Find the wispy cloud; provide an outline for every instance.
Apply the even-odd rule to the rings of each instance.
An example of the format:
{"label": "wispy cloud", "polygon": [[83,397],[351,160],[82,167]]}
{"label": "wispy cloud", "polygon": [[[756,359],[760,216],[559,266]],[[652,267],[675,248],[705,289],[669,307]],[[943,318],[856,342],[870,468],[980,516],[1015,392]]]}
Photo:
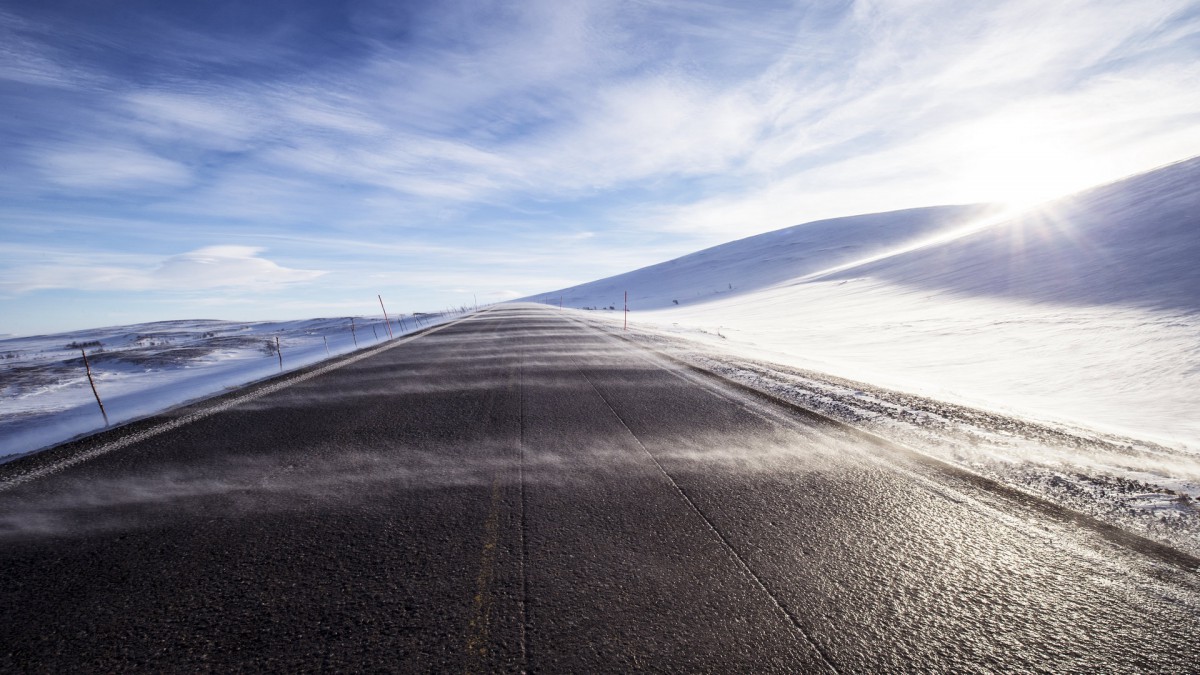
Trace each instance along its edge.
{"label": "wispy cloud", "polygon": [[19,293],[42,289],[71,289],[101,291],[170,291],[193,292],[217,289],[238,289],[244,291],[260,291],[282,285],[310,281],[322,275],[324,271],[287,268],[260,256],[262,249],[246,246],[224,245],[207,247],[164,258],[149,264],[131,265],[128,260],[95,261],[95,257],[79,253],[63,255],[28,266],[15,266],[0,273],[0,293]]}
{"label": "wispy cloud", "polygon": [[[584,281],[723,240],[816,218],[940,203],[1033,199],[1200,153],[1200,46],[1200,1],[1133,3],[1120,0],[1009,1],[969,7],[949,0],[862,0],[852,3],[770,2],[749,11],[734,3],[455,0],[442,3],[225,3],[183,15],[166,5],[138,10],[120,21],[94,7],[68,12],[53,2],[0,13],[0,89],[4,208],[0,208],[5,244],[41,245],[50,259],[64,248],[28,231],[34,219],[101,251],[197,250],[217,240],[264,248],[329,272],[321,283],[347,289],[395,264],[463,278],[484,287],[531,294],[541,279]],[[490,250],[491,285],[472,266],[481,247]],[[171,288],[171,278],[133,274],[130,290],[149,279]],[[361,244],[325,249],[309,242],[334,240]],[[107,238],[85,223],[104,217]],[[421,246],[445,249],[426,261]],[[9,283],[27,293],[46,285]]]}
{"label": "wispy cloud", "polygon": [[150,186],[183,186],[191,181],[191,172],[184,165],[136,147],[126,146],[92,146],[79,145],[58,150],[49,150],[39,158],[40,167],[46,179],[52,183],[64,187],[102,190],[113,189],[140,189]]}

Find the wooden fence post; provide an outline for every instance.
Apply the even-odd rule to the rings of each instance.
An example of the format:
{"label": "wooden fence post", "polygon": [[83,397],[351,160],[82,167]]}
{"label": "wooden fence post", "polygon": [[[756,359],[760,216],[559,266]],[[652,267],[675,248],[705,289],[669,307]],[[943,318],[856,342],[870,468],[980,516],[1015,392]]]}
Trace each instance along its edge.
{"label": "wooden fence post", "polygon": [[105,422],[105,427],[109,426],[109,420],[101,399],[98,394],[90,368],[90,364],[87,357],[86,352],[82,347],[81,352],[85,366],[86,371],[89,382],[94,395]]}
{"label": "wooden fence post", "polygon": [[381,295],[377,295],[383,312],[388,335],[390,340],[394,337],[390,326],[390,321],[387,314],[386,309],[382,300]]}

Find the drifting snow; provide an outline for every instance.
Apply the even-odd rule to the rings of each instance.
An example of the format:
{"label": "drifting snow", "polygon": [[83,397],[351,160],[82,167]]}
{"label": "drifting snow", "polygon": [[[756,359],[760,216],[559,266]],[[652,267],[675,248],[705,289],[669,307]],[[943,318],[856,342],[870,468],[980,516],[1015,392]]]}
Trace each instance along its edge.
{"label": "drifting snow", "polygon": [[670,331],[635,326],[626,331],[610,316],[578,313],[587,322],[750,387],[914,448],[921,452],[1131,530],[1200,556],[1200,455],[1140,440],[1071,425],[1040,422],[1016,415],[957,404],[804,369],[751,358],[731,352],[725,340],[715,335],[675,327]]}

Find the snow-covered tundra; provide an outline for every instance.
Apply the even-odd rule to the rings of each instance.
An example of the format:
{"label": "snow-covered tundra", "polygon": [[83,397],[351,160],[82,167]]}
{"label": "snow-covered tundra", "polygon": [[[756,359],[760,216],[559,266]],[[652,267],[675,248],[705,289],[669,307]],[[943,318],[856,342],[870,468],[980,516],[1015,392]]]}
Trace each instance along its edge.
{"label": "snow-covered tundra", "polygon": [[[341,317],[290,321],[236,322],[209,320],[160,322],[0,340],[0,460],[37,450],[104,427],[105,422],[88,379],[87,365],[112,425],[150,415],[176,405],[215,394],[361,348],[367,348],[386,340],[389,334],[382,317]],[[391,320],[392,335],[403,334],[448,320],[445,314],[426,314]]]}

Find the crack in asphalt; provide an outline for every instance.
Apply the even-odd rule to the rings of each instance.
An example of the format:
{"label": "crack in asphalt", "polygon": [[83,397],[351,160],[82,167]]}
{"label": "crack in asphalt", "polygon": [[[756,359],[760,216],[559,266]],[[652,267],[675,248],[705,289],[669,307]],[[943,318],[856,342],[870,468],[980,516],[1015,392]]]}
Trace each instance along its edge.
{"label": "crack in asphalt", "polygon": [[728,539],[703,512],[688,494],[676,481],[619,414],[608,398],[576,361],[576,368],[642,450],[651,460],[661,474],[688,506],[701,520],[705,526],[717,539],[736,564],[770,600],[774,607],[813,649],[817,652],[825,666],[835,673],[840,672],[829,654],[816,642],[796,616],[791,613],[769,589],[758,574],[753,570]]}

